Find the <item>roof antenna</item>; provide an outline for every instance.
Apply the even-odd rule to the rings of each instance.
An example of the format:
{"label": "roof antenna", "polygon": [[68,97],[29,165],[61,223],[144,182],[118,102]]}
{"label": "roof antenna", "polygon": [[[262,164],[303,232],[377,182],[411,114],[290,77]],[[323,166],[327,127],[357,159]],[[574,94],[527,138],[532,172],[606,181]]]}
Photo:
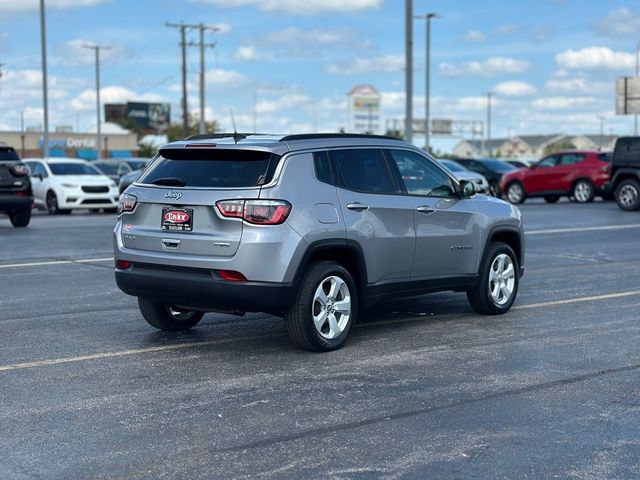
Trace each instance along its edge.
{"label": "roof antenna", "polygon": [[244,138],[238,134],[235,119],[233,108],[229,108],[230,113],[231,121],[234,133],[233,138],[235,143],[237,144],[240,139]]}

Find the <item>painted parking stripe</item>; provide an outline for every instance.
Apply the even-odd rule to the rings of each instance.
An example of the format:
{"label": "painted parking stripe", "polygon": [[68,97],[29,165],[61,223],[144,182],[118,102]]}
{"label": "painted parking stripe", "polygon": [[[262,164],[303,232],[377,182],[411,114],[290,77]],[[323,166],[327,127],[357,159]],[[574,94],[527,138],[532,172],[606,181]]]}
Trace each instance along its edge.
{"label": "painted parking stripe", "polygon": [[33,267],[40,266],[61,265],[65,265],[77,263],[107,262],[114,260],[112,256],[107,258],[99,258],[81,259],[63,260],[49,261],[35,262],[12,264],[8,264],[0,265],[0,269],[16,268]]}
{"label": "painted parking stripe", "polygon": [[[193,342],[125,350],[110,352],[105,352],[71,357],[67,357],[4,365],[0,365],[0,373],[17,370],[82,362],[87,361],[136,355],[211,346],[239,342],[246,342],[283,337],[285,334],[268,334],[259,336],[239,337],[199,342]],[[640,295],[640,290],[631,291],[553,301],[541,303],[521,305],[513,308],[513,310],[518,310],[550,307],[560,305],[599,301]],[[379,325],[391,323],[400,323],[404,321],[415,321],[411,319],[399,319],[374,324]]]}
{"label": "painted parking stripe", "polygon": [[526,231],[525,234],[528,235],[557,234],[562,233],[575,233],[579,232],[600,231],[622,230],[631,229],[635,229],[640,228],[640,224],[629,224],[625,225],[611,225],[605,226],[587,227],[565,228],[554,229],[538,230]]}
{"label": "painted parking stripe", "polygon": [[529,304],[513,307],[514,310],[541,308],[553,306],[594,301],[613,299],[636,296],[640,296],[640,290],[636,290],[634,291],[622,292],[618,293],[598,295],[597,296],[581,297],[570,299],[552,301],[533,304]]}

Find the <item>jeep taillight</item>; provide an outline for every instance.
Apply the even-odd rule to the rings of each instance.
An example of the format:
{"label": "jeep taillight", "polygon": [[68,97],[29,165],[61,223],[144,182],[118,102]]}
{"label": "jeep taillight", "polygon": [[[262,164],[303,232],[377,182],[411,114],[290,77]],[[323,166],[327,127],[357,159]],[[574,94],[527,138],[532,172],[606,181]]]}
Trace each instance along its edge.
{"label": "jeep taillight", "polygon": [[223,200],[216,202],[216,206],[221,215],[228,218],[240,218],[249,223],[259,225],[276,225],[284,223],[290,214],[292,207],[289,202],[281,200]]}
{"label": "jeep taillight", "polygon": [[16,176],[28,176],[29,174],[29,169],[24,165],[18,164],[20,165],[14,165],[10,167],[11,172]]}
{"label": "jeep taillight", "polygon": [[121,196],[119,203],[118,210],[118,214],[125,212],[130,212],[134,210],[137,203],[137,199],[134,195],[126,194],[126,193]]}

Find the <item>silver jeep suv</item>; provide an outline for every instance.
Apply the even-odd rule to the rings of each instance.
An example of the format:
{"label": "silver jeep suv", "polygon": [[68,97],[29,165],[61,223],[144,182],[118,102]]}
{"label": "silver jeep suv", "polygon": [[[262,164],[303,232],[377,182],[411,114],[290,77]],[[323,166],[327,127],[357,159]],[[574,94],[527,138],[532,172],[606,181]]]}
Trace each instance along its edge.
{"label": "silver jeep suv", "polygon": [[195,326],[207,311],[237,313],[261,311],[284,316],[287,331],[295,344],[307,350],[325,351],[339,348],[346,340],[359,312],[383,299],[415,296],[431,292],[451,290],[467,293],[470,304],[479,313],[492,315],[506,313],[514,302],[523,271],[524,247],[521,214],[516,207],[489,196],[475,195],[473,183],[461,181],[420,150],[403,141],[386,137],[343,134],[318,134],[279,136],[228,134],[195,137],[166,145],[138,180],[124,192],[114,233],[117,284],[123,292],[138,297],[140,311],[149,324],[162,330],[181,331]]}

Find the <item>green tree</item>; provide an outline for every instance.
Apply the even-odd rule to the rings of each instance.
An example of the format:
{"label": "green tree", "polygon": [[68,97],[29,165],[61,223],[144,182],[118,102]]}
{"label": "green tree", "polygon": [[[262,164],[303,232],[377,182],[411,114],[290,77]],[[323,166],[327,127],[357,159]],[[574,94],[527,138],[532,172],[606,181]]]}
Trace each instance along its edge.
{"label": "green tree", "polygon": [[152,157],[156,154],[157,150],[156,146],[150,143],[148,143],[142,142],[138,144],[138,156],[147,158],[151,158]]}
{"label": "green tree", "polygon": [[560,152],[568,150],[572,150],[576,148],[574,144],[569,140],[563,139],[556,142],[547,145],[544,150],[544,156],[551,155]]}
{"label": "green tree", "polygon": [[[175,123],[170,125],[166,133],[169,141],[183,140],[186,137],[184,137],[182,124]],[[217,121],[205,121],[205,127],[206,133],[215,133],[219,132],[219,125]],[[188,136],[194,135],[198,134],[199,128],[197,124],[191,123],[189,129]]]}

